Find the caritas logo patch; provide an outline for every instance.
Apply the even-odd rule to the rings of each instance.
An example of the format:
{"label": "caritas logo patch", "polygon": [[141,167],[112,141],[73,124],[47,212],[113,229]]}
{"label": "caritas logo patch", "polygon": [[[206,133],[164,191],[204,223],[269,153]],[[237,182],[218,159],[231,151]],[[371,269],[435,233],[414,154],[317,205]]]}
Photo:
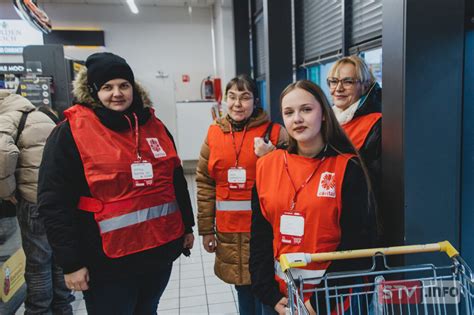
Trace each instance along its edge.
{"label": "caritas logo patch", "polygon": [[319,197],[325,197],[336,198],[336,184],[335,173],[325,172],[320,175],[321,176],[317,193],[318,198]]}
{"label": "caritas logo patch", "polygon": [[155,158],[165,157],[166,155],[166,153],[162,148],[157,138],[146,138],[146,139]]}

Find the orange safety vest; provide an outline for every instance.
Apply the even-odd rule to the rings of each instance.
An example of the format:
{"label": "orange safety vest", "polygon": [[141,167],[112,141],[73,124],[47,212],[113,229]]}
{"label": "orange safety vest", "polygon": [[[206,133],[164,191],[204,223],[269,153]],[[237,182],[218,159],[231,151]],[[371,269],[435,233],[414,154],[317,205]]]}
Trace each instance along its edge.
{"label": "orange safety vest", "polygon": [[373,113],[357,117],[342,126],[342,127],[350,139],[357,150],[360,150],[364,144],[366,139],[373,127],[382,117],[382,113]]}
{"label": "orange safety vest", "polygon": [[119,132],[106,128],[91,109],[77,104],[64,112],[68,121],[83,164],[85,175],[92,197],[81,197],[77,207],[82,210],[94,213],[94,217],[98,225],[102,239],[104,253],[111,258],[117,258],[160,246],[181,237],[184,233],[184,226],[176,199],[173,182],[174,169],[181,164],[173,144],[166,132],[164,125],[155,117],[153,109],[150,118],[144,125],[139,127],[139,147],[142,159],[152,164],[153,174],[153,182],[150,186],[133,187],[131,163],[137,160],[135,149],[135,133],[129,130]]}
{"label": "orange safety vest", "polygon": [[[277,150],[264,157],[257,162],[256,177],[256,182],[260,205],[262,214],[272,226],[273,232],[273,250],[275,261],[275,278],[279,284],[281,293],[287,295],[287,287],[279,263],[279,258],[282,254],[299,252],[310,253],[328,252],[335,251],[339,245],[341,236],[340,225],[340,220],[342,203],[341,199],[342,185],[347,164],[352,155],[344,154],[325,158],[321,163],[320,159],[309,158],[286,152],[289,173],[291,174],[291,180],[288,175],[284,161],[285,150]],[[304,215],[304,232],[301,243],[294,245],[285,244],[281,241],[280,222],[282,215],[289,210],[295,193],[292,180],[297,189],[306,181],[309,175],[317,168],[316,172],[304,188],[299,192],[294,211]],[[329,266],[331,262],[320,262],[318,263],[310,263],[303,268],[292,269],[292,275],[296,280],[300,275],[304,278],[321,277]],[[318,281],[307,281],[307,288],[314,288]],[[304,297],[309,299],[310,293]]]}
{"label": "orange safety vest", "polygon": [[[221,128],[217,125],[211,125],[207,136],[210,152],[208,166],[208,170],[211,177],[215,180],[216,186],[216,224],[218,232],[226,232],[230,233],[243,232],[250,232],[251,220],[251,193],[255,180],[255,170],[257,157],[254,152],[254,137],[263,137],[270,123],[268,122],[256,127],[253,127],[246,131],[242,144],[242,138],[245,131],[234,132],[236,146],[242,145],[238,163],[238,166],[246,169],[246,183],[244,189],[235,190],[228,187],[228,170],[235,166],[236,158],[232,135],[230,132],[223,132]],[[275,146],[278,141],[281,126],[275,123],[270,134],[270,140]]]}

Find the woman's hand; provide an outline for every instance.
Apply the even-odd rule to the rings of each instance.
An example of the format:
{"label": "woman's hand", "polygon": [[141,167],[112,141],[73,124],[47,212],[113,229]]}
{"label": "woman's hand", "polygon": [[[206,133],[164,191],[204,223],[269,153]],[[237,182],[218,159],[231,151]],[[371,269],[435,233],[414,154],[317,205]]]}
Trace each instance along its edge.
{"label": "woman's hand", "polygon": [[84,291],[89,289],[88,284],[89,280],[89,276],[88,269],[84,267],[72,273],[66,274],[64,275],[67,288],[74,291]]}
{"label": "woman's hand", "polygon": [[194,241],[194,237],[193,233],[187,233],[189,234],[185,234],[184,237],[183,248],[185,248],[192,249],[193,247]]}
{"label": "woman's hand", "polygon": [[280,315],[286,315],[286,308],[288,303],[288,299],[286,297],[282,297],[279,302],[276,304],[274,308],[276,312]]}
{"label": "woman's hand", "polygon": [[255,154],[259,157],[263,156],[272,151],[276,148],[275,147],[270,140],[268,143],[265,143],[262,137],[255,137],[254,140],[254,150]]}
{"label": "woman's hand", "polygon": [[216,251],[217,243],[217,242],[216,238],[214,234],[210,234],[208,235],[204,235],[203,238],[203,246],[205,250],[209,253],[212,253]]}
{"label": "woman's hand", "polygon": [[15,196],[16,195],[13,195],[11,196],[5,199],[9,201],[14,205],[17,205],[18,201]]}

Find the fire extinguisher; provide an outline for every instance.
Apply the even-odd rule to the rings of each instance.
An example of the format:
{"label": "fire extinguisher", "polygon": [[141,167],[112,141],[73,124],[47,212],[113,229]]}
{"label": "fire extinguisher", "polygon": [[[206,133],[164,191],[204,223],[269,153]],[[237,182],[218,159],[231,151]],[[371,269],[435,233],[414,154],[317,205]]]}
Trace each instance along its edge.
{"label": "fire extinguisher", "polygon": [[[210,76],[206,77],[208,78],[203,79],[201,86],[201,98],[204,99],[214,99],[214,86]],[[203,90],[204,92],[204,97],[203,94]]]}

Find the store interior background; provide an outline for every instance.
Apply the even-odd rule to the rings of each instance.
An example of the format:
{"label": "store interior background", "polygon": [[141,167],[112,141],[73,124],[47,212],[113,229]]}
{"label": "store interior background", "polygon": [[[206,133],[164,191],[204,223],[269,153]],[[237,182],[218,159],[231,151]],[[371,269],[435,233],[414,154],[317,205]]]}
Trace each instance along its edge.
{"label": "store interior background", "polygon": [[[176,102],[201,99],[201,81],[208,76],[219,76],[224,84],[235,75],[235,62],[232,1],[220,1],[214,6],[214,1],[183,1],[179,0],[159,1],[139,1],[139,14],[133,14],[126,5],[118,1],[97,0],[93,1],[41,1],[41,6],[51,19],[54,28],[63,29],[104,30],[105,47],[90,47],[82,48],[71,46],[64,47],[65,57],[72,59],[85,60],[87,56],[97,51],[109,51],[124,57],[131,66],[137,78],[149,92],[158,116],[163,120],[172,134],[176,137]],[[9,1],[1,0],[0,5],[0,19],[20,19]],[[0,63],[23,62],[22,55],[0,55]],[[189,75],[189,82],[182,81],[182,75]],[[215,52],[213,48],[212,29],[214,28]],[[159,3],[159,6],[145,3]],[[213,57],[214,52],[216,63]]]}
{"label": "store interior background", "polygon": [[[417,0],[383,0],[383,33],[380,37],[380,47],[367,51],[380,65],[383,45],[383,113],[384,117],[383,138],[384,211],[389,214],[394,244],[431,242],[450,239],[473,264],[474,260],[473,212],[474,162],[473,103],[472,82],[474,7],[472,0]],[[94,51],[110,51],[125,57],[134,70],[136,77],[149,91],[158,115],[176,138],[181,131],[200,147],[203,137],[195,135],[191,124],[188,131],[179,130],[177,105],[180,101],[201,99],[201,81],[209,75],[221,77],[222,86],[239,71],[239,53],[248,54],[248,47],[240,46],[243,38],[248,43],[248,34],[239,33],[242,38],[235,38],[234,27],[235,3],[244,4],[246,0],[141,0],[136,2],[140,11],[138,15],[132,14],[123,1],[103,0],[72,0],[62,1],[46,0],[39,3],[51,18],[54,28],[104,30],[105,47],[97,48],[65,47],[65,57],[83,60]],[[282,24],[268,13],[277,11],[285,1],[264,0],[263,14],[266,23],[262,34],[269,51],[265,51],[270,57],[263,80],[257,78],[266,92],[261,97],[275,100],[278,87],[294,74],[288,73],[280,78],[275,74],[286,66],[273,61],[278,57],[279,39],[284,40],[292,30],[279,28]],[[19,19],[9,0],[0,0],[0,19]],[[308,66],[306,76],[323,85],[327,63],[314,71]],[[0,55],[0,63],[21,62],[21,56]],[[278,121],[278,105],[275,101],[268,109]],[[182,75],[189,75],[190,82],[183,82]]]}

